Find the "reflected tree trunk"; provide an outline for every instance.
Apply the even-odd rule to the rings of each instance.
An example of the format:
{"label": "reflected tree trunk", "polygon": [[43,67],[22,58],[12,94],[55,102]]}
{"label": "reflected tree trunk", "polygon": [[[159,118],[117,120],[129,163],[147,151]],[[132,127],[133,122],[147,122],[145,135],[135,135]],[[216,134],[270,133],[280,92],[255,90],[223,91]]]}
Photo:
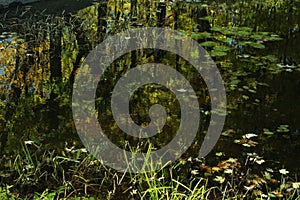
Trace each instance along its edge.
{"label": "reflected tree trunk", "polygon": [[[11,80],[11,84],[9,90],[11,90],[12,91],[10,95],[4,95],[3,98],[4,98],[2,102],[7,101],[6,109],[5,111],[4,120],[1,119],[0,124],[1,131],[0,134],[0,144],[1,142],[0,151],[0,156],[4,155],[5,146],[6,146],[8,139],[8,135],[12,128],[14,128],[15,127],[10,127],[10,123],[5,120],[13,119],[12,118],[14,114],[15,108],[18,105],[19,99],[21,96],[22,92],[21,88],[15,85],[14,80]],[[15,63],[14,77],[18,77],[18,73],[22,73],[22,69],[20,65],[20,58],[18,53],[18,49],[15,50],[17,51]],[[25,82],[24,85],[26,85]]]}
{"label": "reflected tree trunk", "polygon": [[156,15],[157,17],[157,26],[159,27],[163,27],[165,25],[166,13],[166,3],[164,2],[159,2],[157,9]]}
{"label": "reflected tree trunk", "polygon": [[[61,27],[52,25],[52,29],[50,32],[50,70],[51,76],[50,74],[51,81],[60,81],[62,77],[61,57],[61,50],[62,52],[61,44],[62,32]],[[58,24],[60,23],[59,20],[55,20],[56,23],[54,24]]]}
{"label": "reflected tree trunk", "polygon": [[209,32],[211,27],[210,26],[209,22],[207,20],[203,20],[200,18],[207,17],[208,15],[206,8],[202,8],[201,6],[197,6],[195,12],[194,17],[195,15],[195,20],[197,24],[196,23],[196,28],[198,32],[205,32],[205,31]]}
{"label": "reflected tree trunk", "polygon": [[[157,18],[157,27],[163,27],[165,25],[166,13],[166,3],[164,2],[159,2],[156,14]],[[164,52],[160,50],[155,50],[155,61],[156,63],[160,63],[164,55]],[[160,40],[156,41],[158,43],[162,43],[166,41],[158,41]]]}
{"label": "reflected tree trunk", "polygon": [[[5,116],[4,120],[5,120],[13,119],[12,118],[14,114],[16,105],[17,105],[22,92],[20,88],[14,86],[16,85],[12,84],[11,86],[11,90],[13,91],[10,97],[9,98],[6,108]],[[0,153],[1,156],[4,155],[4,150],[8,140],[8,133],[12,131],[10,130],[15,127],[10,127],[10,123],[8,123],[5,121],[4,121],[4,125],[3,123],[4,129],[1,130],[0,141],[1,142]],[[1,120],[1,124],[2,126],[2,122]]]}
{"label": "reflected tree trunk", "polygon": [[150,10],[150,5],[151,7],[150,1],[146,0],[145,2],[145,6],[146,18],[146,23],[149,23],[151,15]]}
{"label": "reflected tree trunk", "polygon": [[[178,6],[180,6],[178,2],[175,2],[174,17],[174,30],[177,30],[178,29],[178,25],[179,13],[180,7]],[[180,66],[179,62],[180,56],[176,54],[176,58],[175,67],[178,72],[180,72]],[[182,47],[178,47],[176,48],[180,48]]]}
{"label": "reflected tree trunk", "polygon": [[[60,25],[60,20],[55,18],[54,22],[51,27],[50,32],[50,79],[52,83],[56,83],[57,85],[61,85],[62,77],[61,53],[62,49],[61,44],[62,33],[62,29]],[[59,100],[57,99],[59,94],[55,93],[54,89],[53,91],[52,89],[50,96],[50,97],[47,101],[49,108],[48,116],[49,124],[50,129],[57,129],[59,125],[59,121],[58,117],[59,113]]]}
{"label": "reflected tree trunk", "polygon": [[137,14],[137,9],[136,11],[137,7],[137,0],[131,0],[130,3],[131,1],[130,5],[131,13],[131,17],[138,15]]}
{"label": "reflected tree trunk", "polygon": [[100,41],[98,42],[102,42],[106,34],[107,24],[107,1],[103,1],[101,0],[98,6],[98,33],[99,39]]}
{"label": "reflected tree trunk", "polygon": [[178,28],[178,21],[179,17],[178,19],[179,15],[179,3],[177,2],[175,2],[175,6],[173,7],[175,7],[174,12],[174,30],[177,30]]}

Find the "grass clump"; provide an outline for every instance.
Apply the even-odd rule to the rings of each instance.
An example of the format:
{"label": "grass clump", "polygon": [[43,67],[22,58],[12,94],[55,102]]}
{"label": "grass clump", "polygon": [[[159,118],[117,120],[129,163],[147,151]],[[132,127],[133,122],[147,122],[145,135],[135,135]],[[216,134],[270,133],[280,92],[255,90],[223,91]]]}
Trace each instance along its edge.
{"label": "grass clump", "polygon": [[177,161],[173,163],[168,163],[157,170],[156,162],[150,159],[150,156],[146,156],[141,173],[122,173],[106,167],[99,161],[89,154],[84,148],[66,147],[63,151],[42,149],[42,147],[31,143],[23,143],[22,150],[16,157],[3,157],[1,162],[0,181],[1,179],[0,192],[0,198],[3,199],[165,199],[169,200],[186,199],[293,199],[300,199],[300,184],[297,180],[297,177],[293,178],[287,169],[276,169],[264,168],[255,162],[258,160],[253,159],[253,155],[249,155],[246,159],[243,164],[236,158],[221,159],[216,165],[209,166],[203,160],[187,158],[188,159],[181,158]]}

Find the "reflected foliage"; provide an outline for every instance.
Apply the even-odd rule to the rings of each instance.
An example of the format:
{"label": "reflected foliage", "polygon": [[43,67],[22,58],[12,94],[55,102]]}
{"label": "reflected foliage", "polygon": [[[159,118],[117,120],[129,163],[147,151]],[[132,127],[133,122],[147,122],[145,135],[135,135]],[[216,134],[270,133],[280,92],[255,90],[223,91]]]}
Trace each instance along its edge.
{"label": "reflected foliage", "polygon": [[[211,174],[224,170],[240,168],[240,164],[237,160],[221,161],[213,153],[219,152],[223,155],[232,155],[242,160],[258,158],[254,162],[262,162],[262,157],[282,162],[293,169],[296,173],[300,173],[300,161],[296,151],[300,146],[300,124],[298,103],[300,99],[300,0],[236,1],[221,1],[201,3],[192,1],[150,1],[146,0],[128,1],[98,1],[92,5],[73,14],[55,15],[46,14],[29,7],[21,7],[17,10],[9,10],[1,14],[0,27],[0,114],[1,171],[9,172],[7,176],[1,176],[1,181],[13,183],[20,174],[10,171],[8,165],[13,161],[22,163],[18,160],[27,153],[36,155],[36,160],[28,161],[29,171],[34,169],[43,156],[51,157],[72,154],[65,149],[79,149],[83,147],[77,135],[72,118],[71,101],[72,87],[81,64],[89,52],[108,36],[130,28],[158,26],[178,30],[200,43],[211,55],[222,74],[228,98],[228,113],[224,131],[220,140],[214,151],[207,159],[207,163],[216,163],[218,168],[213,169],[203,164],[201,170]],[[113,119],[110,107],[110,99],[113,86],[128,69],[150,62],[159,62],[172,67],[182,73],[196,91],[197,97],[190,95],[188,91],[182,91],[189,98],[198,98],[201,111],[201,121],[198,135],[190,149],[183,157],[196,156],[209,124],[210,116],[210,98],[204,81],[187,61],[172,53],[150,49],[141,49],[129,53],[116,60],[107,70],[98,86],[96,97],[97,116],[107,135],[115,144],[126,149],[134,147],[140,151],[147,151],[149,147],[156,149],[165,145],[173,138],[180,123],[180,111],[178,102],[168,89],[151,84],[138,89],[132,97],[130,108],[132,118],[138,125],[145,126],[149,123],[148,111],[151,105],[158,103],[166,107],[168,117],[164,130],[152,139],[140,139],[128,136],[119,129]],[[54,185],[63,181],[53,178],[61,172],[49,164],[50,171],[55,174],[52,178],[47,177],[40,171],[41,180],[35,178],[35,184],[27,182],[28,188],[19,187],[19,191],[34,191],[39,183],[48,178]],[[258,185],[262,186],[264,182],[255,176],[248,187],[254,186],[258,179],[262,181]],[[220,174],[213,181],[221,183],[224,177]],[[78,152],[76,159],[64,162],[66,166],[80,157]],[[27,148],[28,141],[35,144]],[[271,172],[264,171],[266,177]],[[184,168],[177,173],[184,173]],[[93,172],[84,171],[85,175]],[[81,185],[80,180],[74,183]],[[276,166],[269,162],[270,167]],[[259,156],[252,153],[259,152]]]}

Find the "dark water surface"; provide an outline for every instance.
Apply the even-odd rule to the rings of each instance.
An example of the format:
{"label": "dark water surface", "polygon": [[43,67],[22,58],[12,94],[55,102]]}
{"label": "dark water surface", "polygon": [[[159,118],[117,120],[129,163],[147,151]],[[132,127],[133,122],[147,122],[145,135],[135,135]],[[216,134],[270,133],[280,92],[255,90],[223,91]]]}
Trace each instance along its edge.
{"label": "dark water surface", "polygon": [[[276,6],[272,4],[241,1],[226,3],[220,1],[214,3],[204,2],[199,3],[179,1],[160,3],[156,1],[104,1],[85,8],[85,4],[72,5],[59,1],[46,1],[40,4],[1,11],[0,30],[0,69],[1,79],[0,92],[1,96],[0,115],[1,154],[15,154],[20,141],[34,141],[48,148],[63,148],[66,143],[80,146],[80,142],[75,130],[71,114],[71,91],[75,75],[85,56],[107,36],[129,28],[154,26],[167,27],[180,31],[192,37],[202,44],[211,54],[222,74],[226,87],[228,112],[223,134],[214,150],[207,159],[213,159],[215,152],[222,152],[227,156],[245,159],[247,153],[256,153],[264,158],[270,166],[278,162],[292,171],[300,172],[300,8],[299,1],[283,2]],[[127,139],[135,146],[145,142],[127,136],[117,128],[110,111],[110,97],[113,86],[127,69],[148,62],[160,62],[172,66],[184,75],[196,90],[201,111],[201,121],[198,139],[202,140],[210,118],[210,102],[204,82],[186,61],[169,52],[149,50],[139,50],[125,55],[112,64],[105,75],[105,81],[99,83],[96,105],[99,110],[98,117],[103,126],[107,131],[110,139],[122,147]],[[178,104],[173,95],[163,88],[153,86],[145,87],[136,92],[132,100],[132,116],[136,123],[140,125],[149,123],[148,110],[150,105],[157,103],[165,104],[171,117],[168,121],[163,133],[152,141],[157,148],[163,146],[173,137],[178,125]],[[248,146],[247,141],[241,142],[243,135],[253,133],[258,136],[250,139],[258,144]],[[191,148],[187,154],[198,152]],[[56,11],[66,7],[65,13]],[[199,144],[194,143],[194,149],[199,149]],[[43,8],[48,8],[43,13]],[[70,10],[74,14],[68,14]]]}

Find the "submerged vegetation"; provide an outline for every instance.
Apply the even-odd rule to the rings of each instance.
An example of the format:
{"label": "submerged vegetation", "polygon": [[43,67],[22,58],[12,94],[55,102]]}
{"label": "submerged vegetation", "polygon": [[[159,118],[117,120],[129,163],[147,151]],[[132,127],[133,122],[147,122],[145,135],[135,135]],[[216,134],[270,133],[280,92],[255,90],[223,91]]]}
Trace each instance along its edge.
{"label": "submerged vegetation", "polygon": [[[91,6],[72,14],[67,13],[51,15],[27,6],[1,11],[0,32],[0,121],[0,199],[276,199],[300,199],[300,161],[298,153],[300,146],[300,108],[298,104],[300,97],[300,0],[236,1],[198,2],[190,1],[138,1],[100,1]],[[97,116],[109,139],[122,148],[140,152],[147,152],[162,147],[171,140],[180,124],[180,112],[178,102],[170,91],[156,85],[147,85],[134,92],[131,101],[131,114],[134,121],[141,126],[147,125],[149,121],[148,111],[151,105],[158,103],[166,107],[168,118],[162,133],[151,139],[140,139],[128,136],[119,129],[112,116],[110,106],[111,91],[118,80],[128,69],[144,63],[157,62],[173,67],[189,80],[197,95],[196,97],[184,89],[180,90],[188,98],[198,98],[201,116],[198,134],[192,145],[181,158],[157,171],[153,170],[139,174],[121,173],[107,167],[87,152],[77,135],[72,117],[71,100],[73,82],[82,62],[89,52],[108,36],[130,28],[152,26],[164,27],[177,30],[199,42],[209,53],[216,63],[222,75],[227,93],[227,118],[222,135],[216,147],[206,158],[196,159],[210,120],[210,98],[204,81],[187,61],[169,52],[146,49],[137,50],[129,53],[116,60],[104,74],[105,78],[99,83],[96,96]],[[144,164],[154,170],[153,160]]]}

